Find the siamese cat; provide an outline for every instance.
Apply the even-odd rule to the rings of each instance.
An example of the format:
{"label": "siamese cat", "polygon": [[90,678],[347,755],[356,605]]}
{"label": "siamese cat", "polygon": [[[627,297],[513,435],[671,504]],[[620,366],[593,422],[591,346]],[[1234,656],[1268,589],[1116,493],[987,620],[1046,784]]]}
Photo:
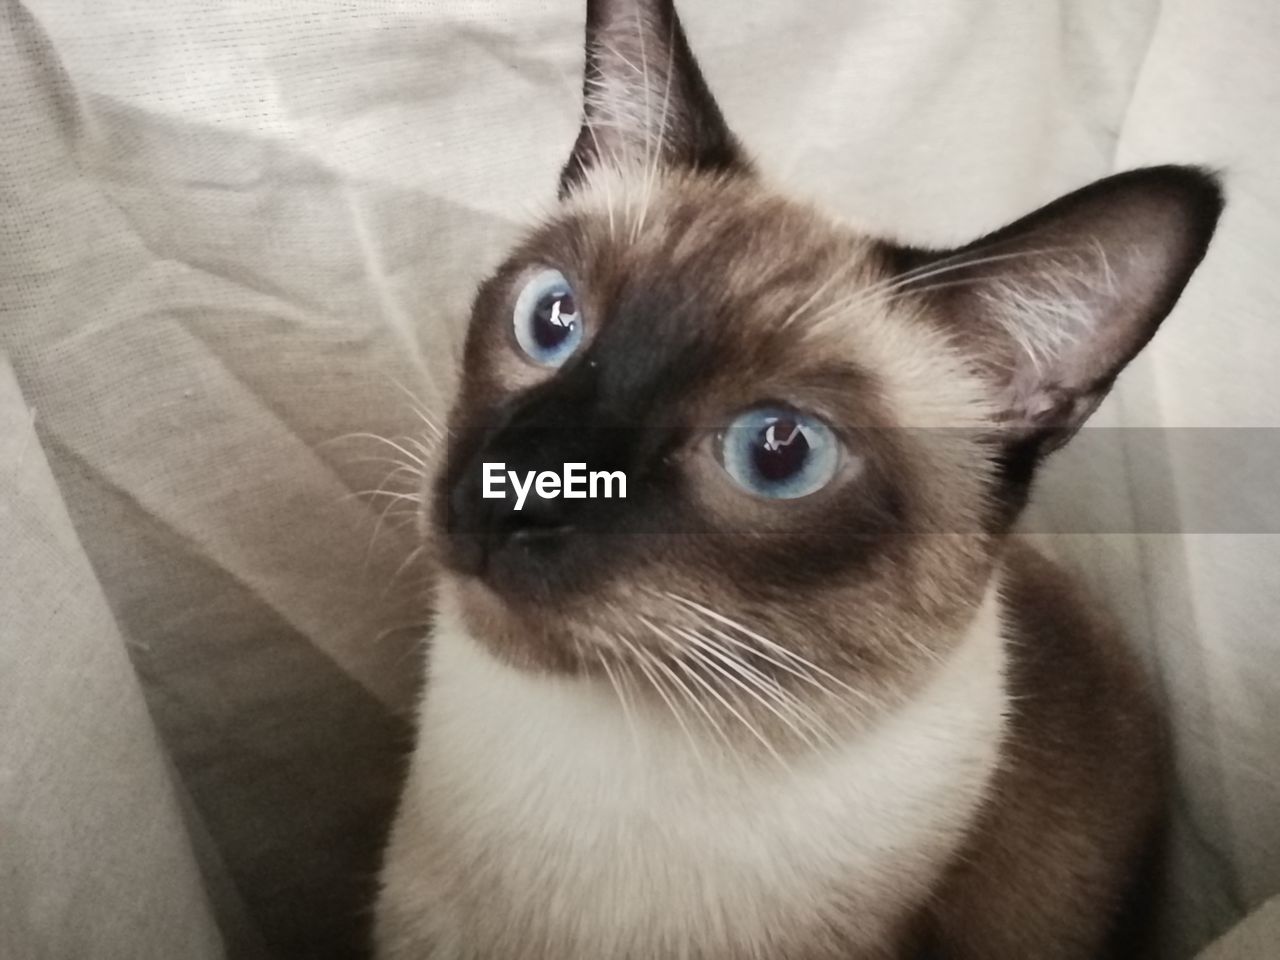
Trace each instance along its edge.
{"label": "siamese cat", "polygon": [[[460,387],[424,520],[440,565],[418,737],[384,867],[375,936],[381,960],[1069,960],[1134,955],[1117,939],[1161,819],[1161,727],[1139,671],[1106,618],[1057,569],[1009,537],[1041,461],[1078,429],[1171,309],[1208,246],[1223,204],[1215,178],[1198,169],[1164,165],[1104,178],[957,250],[925,250],[864,234],[778,193],[755,169],[712,98],[669,0],[588,0],[584,123],[561,176],[558,212],[531,232],[475,297]],[[560,496],[556,484],[519,480],[571,464],[626,475],[625,497]],[[513,483],[485,487],[488,470],[509,471]]]}

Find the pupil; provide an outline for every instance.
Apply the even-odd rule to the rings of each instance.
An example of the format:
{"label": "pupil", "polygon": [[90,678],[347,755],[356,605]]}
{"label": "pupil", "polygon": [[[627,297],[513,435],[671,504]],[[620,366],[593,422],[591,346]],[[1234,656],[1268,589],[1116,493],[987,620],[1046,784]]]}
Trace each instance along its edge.
{"label": "pupil", "polygon": [[552,349],[562,344],[572,331],[576,320],[576,307],[572,295],[567,292],[553,292],[543,296],[536,305],[533,318],[533,336],[539,346],[545,349]]}
{"label": "pupil", "polygon": [[757,436],[752,452],[754,465],[760,476],[769,482],[779,482],[791,478],[802,469],[807,459],[810,447],[803,431],[795,419],[779,418],[763,428]]}

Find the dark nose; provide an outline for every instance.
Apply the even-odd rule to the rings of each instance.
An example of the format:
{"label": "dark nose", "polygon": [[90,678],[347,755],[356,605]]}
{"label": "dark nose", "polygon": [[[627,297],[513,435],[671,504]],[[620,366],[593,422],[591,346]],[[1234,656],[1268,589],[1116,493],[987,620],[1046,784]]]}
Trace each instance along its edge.
{"label": "dark nose", "polygon": [[[545,557],[563,546],[573,530],[571,511],[566,505],[575,502],[541,495],[535,481],[529,488],[522,503],[508,472],[514,472],[521,480],[544,470],[557,470],[555,465],[543,465],[540,458],[515,458],[489,448],[476,457],[464,470],[449,492],[449,532],[453,540],[455,559],[462,570],[474,574],[484,573],[490,554],[508,547],[538,552]],[[485,463],[502,463],[501,498],[496,499],[483,496]]]}
{"label": "dark nose", "polygon": [[[521,483],[545,471],[561,477],[566,463],[584,463],[587,470],[624,470],[628,447],[627,430],[592,414],[591,405],[579,397],[560,397],[526,404],[496,425],[452,482],[448,495],[449,564],[459,571],[483,577],[495,588],[545,587],[563,573],[566,557],[589,529],[598,526],[603,507],[593,501],[540,493],[535,480],[521,502],[509,473],[513,471]],[[485,464],[502,465],[501,498],[484,497]]]}

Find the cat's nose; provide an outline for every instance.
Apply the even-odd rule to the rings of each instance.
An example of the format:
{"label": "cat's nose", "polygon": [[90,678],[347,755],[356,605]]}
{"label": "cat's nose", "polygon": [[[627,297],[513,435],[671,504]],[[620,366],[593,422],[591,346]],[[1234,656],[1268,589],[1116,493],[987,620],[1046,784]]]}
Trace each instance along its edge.
{"label": "cat's nose", "polygon": [[615,513],[613,506],[593,498],[594,487],[582,488],[593,472],[627,475],[636,446],[636,430],[609,412],[600,410],[587,389],[559,389],[529,398],[496,418],[487,435],[478,443],[468,463],[451,478],[447,501],[449,542],[448,563],[457,570],[479,576],[497,590],[550,596],[574,580]]}
{"label": "cat's nose", "polygon": [[[532,483],[521,504],[517,494],[508,489],[512,484],[505,485],[506,495],[492,502],[487,524],[495,547],[510,541],[520,544],[539,542],[549,547],[562,540],[572,529],[567,501],[558,497],[544,497],[537,491],[538,483]],[[536,475],[530,470],[529,476]]]}
{"label": "cat's nose", "polygon": [[[465,470],[449,492],[447,527],[451,542],[451,565],[461,572],[487,577],[493,570],[494,555],[503,554],[501,567],[509,567],[514,562],[550,563],[564,549],[575,530],[572,501],[542,494],[532,479],[539,471],[535,464],[502,460],[505,482],[493,485],[499,495],[485,496],[485,462],[495,462],[491,453],[484,460],[479,458]],[[529,486],[523,494],[516,490],[511,477],[530,478]]]}

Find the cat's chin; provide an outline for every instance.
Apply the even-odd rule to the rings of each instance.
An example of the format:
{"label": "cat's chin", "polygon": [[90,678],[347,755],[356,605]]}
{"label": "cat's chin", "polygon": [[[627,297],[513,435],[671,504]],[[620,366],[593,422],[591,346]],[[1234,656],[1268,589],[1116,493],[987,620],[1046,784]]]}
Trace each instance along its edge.
{"label": "cat's chin", "polygon": [[446,573],[439,585],[440,610],[449,612],[473,639],[490,651],[497,659],[516,667],[535,671],[574,674],[581,672],[582,659],[576,654],[570,627],[552,612],[527,605],[517,606],[505,599],[478,577]]}

